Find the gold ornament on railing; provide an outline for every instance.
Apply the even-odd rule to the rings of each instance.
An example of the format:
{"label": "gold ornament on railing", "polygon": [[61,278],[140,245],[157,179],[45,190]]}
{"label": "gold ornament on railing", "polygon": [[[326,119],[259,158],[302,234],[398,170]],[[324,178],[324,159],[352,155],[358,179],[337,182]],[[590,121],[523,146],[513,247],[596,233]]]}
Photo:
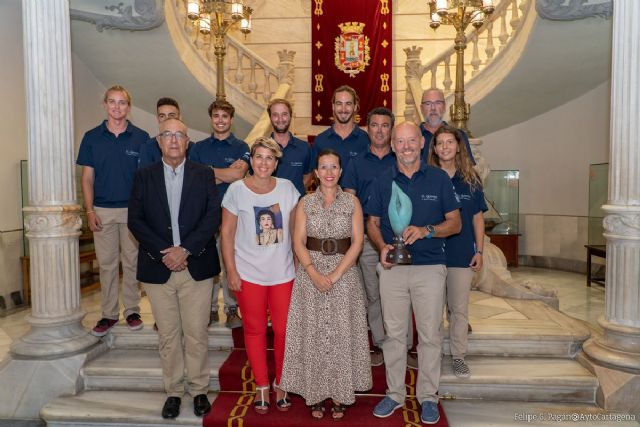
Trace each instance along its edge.
{"label": "gold ornament on railing", "polygon": [[487,18],[495,9],[492,0],[428,0],[431,19],[429,26],[435,30],[441,25],[452,25],[456,31],[456,35],[454,48],[456,52],[456,82],[454,98],[454,103],[450,108],[450,117],[454,125],[470,134],[467,126],[470,110],[470,106],[465,102],[464,95],[464,51],[467,45],[467,39],[465,31],[469,24],[477,28],[481,27]]}
{"label": "gold ornament on railing", "polygon": [[242,0],[185,0],[187,7],[187,16],[194,24],[201,35],[205,37],[209,37],[213,42],[214,53],[216,57],[216,69],[217,77],[216,100],[226,100],[224,82],[224,60],[226,53],[225,36],[230,28],[239,23],[239,29],[245,36],[251,32],[251,17],[253,12],[252,8],[244,5]]}

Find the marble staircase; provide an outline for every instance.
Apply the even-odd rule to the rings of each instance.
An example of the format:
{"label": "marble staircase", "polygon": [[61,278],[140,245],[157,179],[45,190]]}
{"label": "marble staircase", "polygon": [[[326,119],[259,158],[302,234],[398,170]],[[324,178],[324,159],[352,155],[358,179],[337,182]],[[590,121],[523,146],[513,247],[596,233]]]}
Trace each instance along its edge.
{"label": "marble staircase", "polygon": [[[470,399],[481,401],[558,402],[581,405],[594,403],[598,380],[576,360],[582,344],[591,334],[589,329],[580,321],[565,315],[538,301],[519,301],[477,297],[470,307],[474,332],[469,337],[469,353],[466,359],[473,374],[469,379],[459,379],[452,374],[447,336],[445,340],[440,392],[444,399]],[[190,398],[184,399],[181,417],[172,421],[162,420],[159,415],[164,399],[160,362],[157,350],[157,335],[150,327],[132,333],[123,326],[117,326],[104,340],[111,349],[85,364],[82,373],[84,391],[78,395],[54,399],[42,408],[41,417],[51,426],[201,426],[201,420],[192,415]],[[219,324],[209,328],[210,399],[219,391],[218,371],[228,354],[232,344],[230,331]],[[501,304],[514,310],[495,314]]]}

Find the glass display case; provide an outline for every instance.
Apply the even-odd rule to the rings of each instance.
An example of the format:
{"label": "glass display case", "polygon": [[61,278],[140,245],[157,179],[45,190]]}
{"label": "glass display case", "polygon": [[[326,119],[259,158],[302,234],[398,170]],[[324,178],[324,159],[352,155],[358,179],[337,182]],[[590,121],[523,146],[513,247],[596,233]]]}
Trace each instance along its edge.
{"label": "glass display case", "polygon": [[519,170],[492,170],[486,179],[484,188],[485,196],[489,210],[485,214],[485,224],[487,232],[499,234],[517,234],[519,223]]}
{"label": "glass display case", "polygon": [[506,259],[508,266],[518,267],[519,225],[519,170],[492,170],[486,179],[484,189],[488,210],[485,214],[485,229],[492,242],[501,249]]}
{"label": "glass display case", "polygon": [[601,206],[607,203],[608,191],[608,181],[609,163],[599,163],[597,164],[591,164],[589,168],[589,194],[588,217],[588,245],[605,245],[606,243],[603,233],[603,223],[604,213]]}

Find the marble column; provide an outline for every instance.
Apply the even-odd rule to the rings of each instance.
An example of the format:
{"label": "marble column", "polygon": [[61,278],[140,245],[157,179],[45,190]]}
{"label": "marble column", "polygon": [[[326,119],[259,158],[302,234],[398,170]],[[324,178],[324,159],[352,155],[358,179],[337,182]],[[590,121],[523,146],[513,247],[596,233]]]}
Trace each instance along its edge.
{"label": "marble column", "polygon": [[605,331],[602,335],[586,342],[583,348],[589,358],[600,381],[598,402],[608,409],[640,412],[640,309],[640,140],[640,63],[640,3],[636,0],[616,0],[613,6],[610,153],[608,202],[604,207],[604,235],[607,241],[607,264],[605,298],[605,313],[599,322]]}
{"label": "marble column", "polygon": [[26,234],[29,240],[32,312],[28,319],[32,329],[12,345],[12,354],[22,357],[59,357],[84,350],[97,342],[82,326],[81,321],[85,314],[80,308],[79,259],[78,238],[81,226],[80,207],[75,201],[74,130],[73,125],[70,23],[68,0],[22,0],[27,112],[29,176],[29,205],[24,208]]}

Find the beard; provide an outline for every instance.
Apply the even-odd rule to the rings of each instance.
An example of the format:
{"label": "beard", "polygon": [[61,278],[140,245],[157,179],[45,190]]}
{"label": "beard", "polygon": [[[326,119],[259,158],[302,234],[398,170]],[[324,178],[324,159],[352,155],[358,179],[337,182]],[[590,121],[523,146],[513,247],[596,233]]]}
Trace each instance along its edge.
{"label": "beard", "polygon": [[288,131],[290,127],[290,123],[288,123],[284,126],[278,126],[272,123],[272,127],[273,127],[275,133],[283,134],[288,132]]}
{"label": "beard", "polygon": [[346,124],[351,122],[354,116],[354,113],[353,113],[351,114],[350,114],[344,119],[337,115],[335,117],[336,121],[341,124]]}
{"label": "beard", "polygon": [[443,121],[443,117],[441,116],[428,116],[425,120],[426,124],[430,127],[432,128],[436,128],[440,126],[441,125]]}

